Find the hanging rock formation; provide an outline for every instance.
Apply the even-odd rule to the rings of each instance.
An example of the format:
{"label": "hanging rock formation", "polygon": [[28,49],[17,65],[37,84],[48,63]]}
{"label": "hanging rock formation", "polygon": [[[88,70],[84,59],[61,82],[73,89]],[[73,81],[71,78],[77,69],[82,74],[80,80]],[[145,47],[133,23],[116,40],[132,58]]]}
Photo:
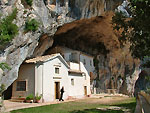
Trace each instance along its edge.
{"label": "hanging rock formation", "polygon": [[[44,54],[50,54],[52,48],[56,46],[66,46],[66,47],[85,52],[92,55],[96,57],[98,64],[94,66],[97,67],[98,75],[95,86],[97,91],[97,93],[103,92],[107,92],[107,89],[117,89],[117,92],[122,93],[129,95],[133,95],[134,89],[134,85],[137,79],[140,72],[139,68],[139,60],[132,57],[130,52],[129,49],[129,45],[127,44],[124,48],[120,48],[120,44],[117,38],[119,34],[113,31],[112,24],[111,26],[111,21],[113,14],[114,13],[109,13],[107,14],[102,16],[90,18],[91,19],[84,19],[72,22],[73,23],[66,24],[58,29],[53,38],[54,39],[54,43],[52,47],[47,50]],[[45,48],[40,46],[39,46],[39,48]]]}
{"label": "hanging rock formation", "polygon": [[[133,75],[137,66],[135,59],[132,58],[130,53],[128,47],[120,49],[119,43],[117,39],[117,35],[113,32],[110,22],[111,16],[104,17],[100,15],[107,11],[115,9],[118,4],[122,2],[122,0],[70,0],[63,6],[55,8],[52,8],[52,6],[56,7],[56,6],[44,3],[44,0],[33,0],[33,7],[27,6],[22,2],[26,0],[0,0],[0,13],[4,15],[0,18],[2,18],[11,13],[15,6],[18,10],[16,19],[14,22],[19,28],[19,32],[18,34],[7,47],[7,48],[1,51],[0,58],[0,62],[5,62],[9,65],[11,69],[4,72],[5,77],[1,74],[2,79],[1,83],[5,84],[6,88],[12,84],[16,80],[18,76],[18,71],[20,66],[25,59],[29,58],[43,55],[48,53],[48,48],[49,48],[58,44],[70,47],[73,43],[72,49],[78,49],[91,54],[95,56],[99,61],[98,66],[99,70],[99,80],[98,85],[99,89],[105,90],[106,88],[110,86],[109,84],[112,78],[112,76],[115,77],[115,81],[116,81],[112,87],[116,88],[118,87],[117,83],[117,79],[124,81],[127,86],[125,90],[129,91],[128,88],[129,84],[127,78],[129,75],[130,79],[134,79]],[[39,21],[40,23],[39,29],[35,32],[29,32],[25,33],[24,31],[25,23],[29,18],[33,18]],[[96,17],[94,16],[100,16],[95,18],[89,19],[83,19],[86,18]],[[65,24],[66,25],[59,29],[57,28]],[[66,23],[74,22],[71,24],[66,24]],[[61,9],[61,12],[57,11]],[[78,19],[80,21],[74,21]],[[55,34],[56,30],[58,32]],[[121,87],[122,85],[118,86]],[[134,84],[134,82],[131,83]]]}

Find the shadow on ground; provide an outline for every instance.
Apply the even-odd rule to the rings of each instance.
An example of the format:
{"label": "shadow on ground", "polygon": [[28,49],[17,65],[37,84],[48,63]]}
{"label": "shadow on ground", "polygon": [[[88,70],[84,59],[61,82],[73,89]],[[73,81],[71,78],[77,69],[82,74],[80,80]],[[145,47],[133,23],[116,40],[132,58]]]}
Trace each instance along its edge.
{"label": "shadow on ground", "polygon": [[[134,102],[129,103],[119,104],[115,105],[115,106],[123,108],[124,109],[116,110],[112,110],[108,109],[104,110],[96,109],[97,108],[93,109],[89,109],[81,110],[77,110],[69,112],[70,113],[124,113],[126,111],[129,113],[134,113],[136,103]],[[110,106],[108,108],[112,106],[110,104]]]}
{"label": "shadow on ground", "polygon": [[125,113],[123,111],[119,110],[105,110],[91,109],[86,109],[84,110],[78,110],[70,112],[71,113]]}
{"label": "shadow on ground", "polygon": [[129,111],[132,113],[134,113],[136,105],[136,102],[132,102],[130,103],[118,104],[114,105],[120,107],[124,107],[131,110]]}

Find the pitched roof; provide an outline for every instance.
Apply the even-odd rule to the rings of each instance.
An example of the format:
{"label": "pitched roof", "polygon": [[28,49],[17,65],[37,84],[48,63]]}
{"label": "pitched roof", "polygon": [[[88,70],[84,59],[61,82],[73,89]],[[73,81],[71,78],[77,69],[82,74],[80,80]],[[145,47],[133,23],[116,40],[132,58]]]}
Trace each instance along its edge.
{"label": "pitched roof", "polygon": [[[57,56],[58,54],[50,54],[52,55],[41,56],[34,58],[26,60],[25,63],[32,63],[43,62],[48,60],[52,58]],[[60,55],[61,54],[59,54],[59,55]]]}
{"label": "pitched roof", "polygon": [[65,65],[69,68],[70,67],[63,57],[59,54],[61,53],[56,53],[58,54],[53,54],[49,55],[41,56],[34,58],[26,60],[25,63],[32,63],[45,62],[49,60],[53,59],[57,57],[61,58],[62,62],[66,64]]}

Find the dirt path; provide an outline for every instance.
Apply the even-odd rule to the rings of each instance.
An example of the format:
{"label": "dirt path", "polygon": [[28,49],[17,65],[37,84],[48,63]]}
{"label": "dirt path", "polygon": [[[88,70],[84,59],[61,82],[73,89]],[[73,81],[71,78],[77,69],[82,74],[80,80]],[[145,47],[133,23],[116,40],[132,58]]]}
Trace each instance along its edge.
{"label": "dirt path", "polygon": [[57,104],[66,102],[75,101],[73,100],[68,100],[59,102],[59,101],[48,102],[44,103],[27,103],[17,102],[13,102],[8,100],[4,100],[5,111],[8,112],[14,110],[22,109],[27,108],[36,107],[48,105],[53,104]]}
{"label": "dirt path", "polygon": [[131,99],[127,96],[119,95],[110,95],[107,94],[103,95],[99,95],[93,96],[90,98],[78,100],[76,101],[82,102],[91,103],[95,104],[93,103],[100,104],[107,104],[105,105],[110,104],[119,103],[117,102],[121,101],[119,102],[124,101]]}
{"label": "dirt path", "polygon": [[[111,104],[120,101],[124,101],[128,99],[129,99],[129,97],[120,95],[111,95],[105,94],[102,94],[98,95],[93,95],[89,98],[90,97],[82,99],[68,100],[67,100],[63,102],[68,102],[72,101],[81,102],[91,103],[95,104],[93,103],[100,104],[108,104],[106,105]],[[43,106],[45,105],[56,104],[63,103],[58,101],[47,103],[28,103],[12,102],[7,100],[3,102],[5,103],[4,104],[7,112],[10,111],[20,109],[34,107]]]}

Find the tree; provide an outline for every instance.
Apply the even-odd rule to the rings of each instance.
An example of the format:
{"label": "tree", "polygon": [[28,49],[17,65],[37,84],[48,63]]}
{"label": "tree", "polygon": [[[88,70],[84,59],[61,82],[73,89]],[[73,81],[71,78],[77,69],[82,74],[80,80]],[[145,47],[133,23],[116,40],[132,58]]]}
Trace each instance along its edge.
{"label": "tree", "polygon": [[121,32],[121,37],[119,37],[119,41],[121,42],[121,45],[123,45],[127,42],[131,43],[130,44],[130,49],[132,53],[133,56],[137,58],[142,59],[146,56],[149,56],[150,58],[150,20],[149,22],[150,18],[150,0],[130,0],[129,4],[129,8],[131,16],[130,17],[126,17],[122,12],[116,12],[116,13],[112,20],[114,27],[114,29],[120,32]]}

